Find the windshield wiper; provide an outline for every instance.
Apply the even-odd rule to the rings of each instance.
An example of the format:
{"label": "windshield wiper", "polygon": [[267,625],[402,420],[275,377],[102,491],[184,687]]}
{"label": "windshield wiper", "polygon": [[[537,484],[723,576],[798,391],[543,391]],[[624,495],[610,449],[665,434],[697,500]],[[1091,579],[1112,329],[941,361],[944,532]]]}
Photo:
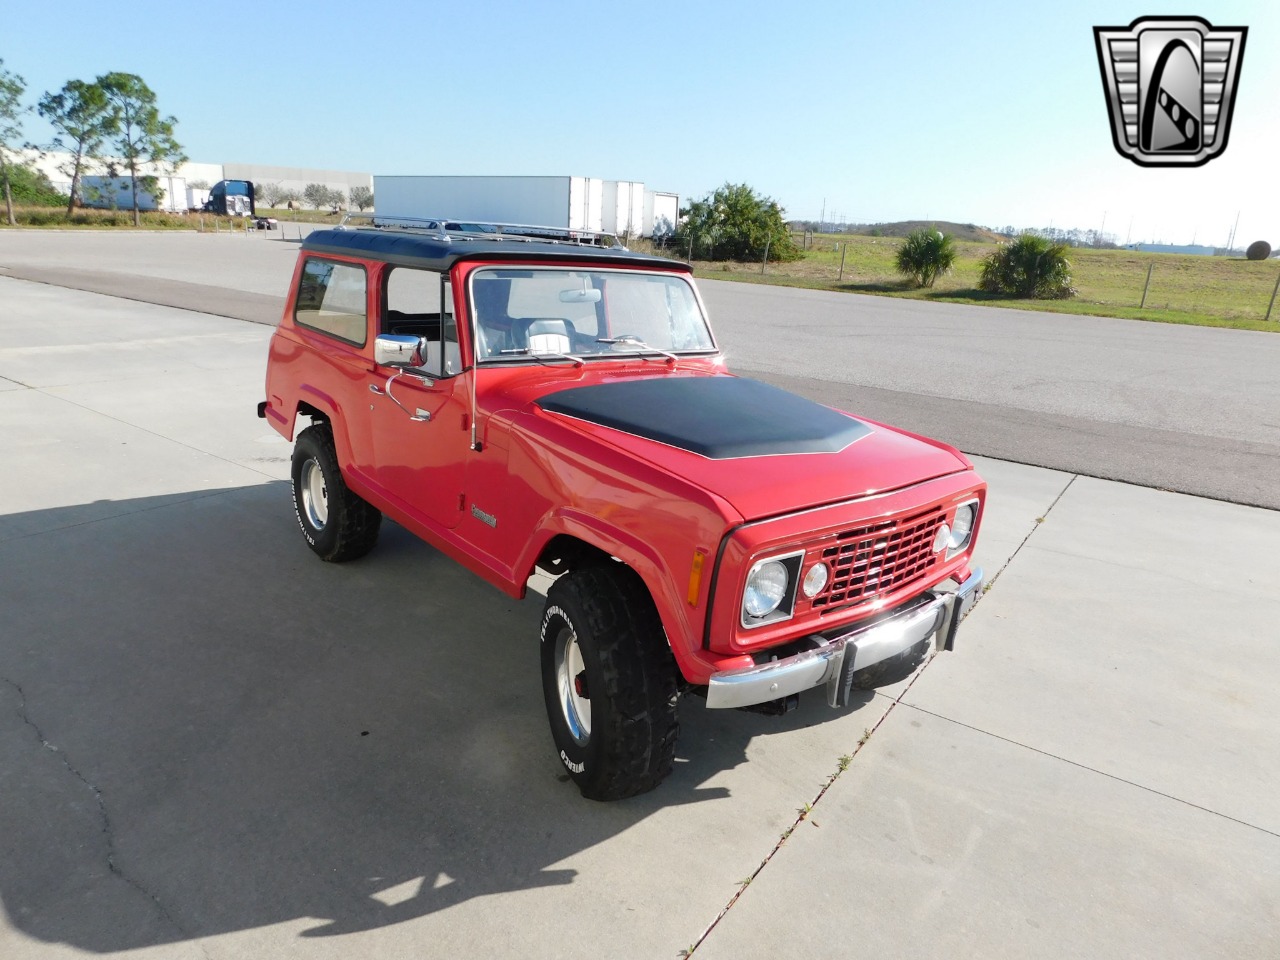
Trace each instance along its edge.
{"label": "windshield wiper", "polygon": [[579,357],[573,355],[561,353],[533,353],[530,348],[514,348],[502,349],[497,352],[503,356],[529,356],[541,363],[545,363],[549,359],[567,360],[578,366],[582,366],[584,361]]}
{"label": "windshield wiper", "polygon": [[671,364],[675,364],[680,359],[677,355],[649,345],[635,335],[624,334],[610,338],[597,338],[595,342],[609,345],[624,344],[631,344],[643,350],[659,354],[667,359]]}

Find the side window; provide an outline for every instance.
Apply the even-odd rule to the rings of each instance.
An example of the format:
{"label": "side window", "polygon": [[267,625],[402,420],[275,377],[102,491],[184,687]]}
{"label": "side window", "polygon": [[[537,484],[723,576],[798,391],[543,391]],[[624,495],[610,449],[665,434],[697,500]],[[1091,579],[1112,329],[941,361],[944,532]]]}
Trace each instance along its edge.
{"label": "side window", "polygon": [[385,298],[381,332],[425,338],[424,364],[416,369],[435,377],[453,376],[462,370],[450,285],[439,272],[405,267],[394,267],[388,272],[385,289]]}
{"label": "side window", "polygon": [[358,346],[363,346],[367,340],[366,293],[367,280],[365,271],[362,267],[311,258],[306,261],[300,283],[294,316],[297,323]]}

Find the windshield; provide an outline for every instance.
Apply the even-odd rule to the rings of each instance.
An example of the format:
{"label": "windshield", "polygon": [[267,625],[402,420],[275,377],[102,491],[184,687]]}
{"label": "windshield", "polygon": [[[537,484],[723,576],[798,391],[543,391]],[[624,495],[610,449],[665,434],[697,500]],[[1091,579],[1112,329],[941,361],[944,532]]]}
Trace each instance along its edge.
{"label": "windshield", "polygon": [[546,268],[517,269],[483,268],[471,275],[470,290],[479,359],[484,362],[527,360],[550,356],[594,357],[715,351],[715,345],[690,282],[681,276],[635,271]]}

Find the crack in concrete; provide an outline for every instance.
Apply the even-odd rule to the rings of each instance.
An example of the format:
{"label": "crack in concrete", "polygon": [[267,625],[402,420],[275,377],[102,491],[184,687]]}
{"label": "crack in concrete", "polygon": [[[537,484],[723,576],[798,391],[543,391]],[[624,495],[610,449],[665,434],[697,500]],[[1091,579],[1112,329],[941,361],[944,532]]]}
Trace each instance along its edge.
{"label": "crack in concrete", "polygon": [[8,685],[17,693],[19,700],[17,712],[24,725],[29,727],[43,748],[57,755],[65,769],[93,794],[97,808],[103,837],[106,847],[106,862],[110,873],[130,886],[151,901],[163,922],[178,932],[182,938],[196,944],[206,958],[211,956],[203,944],[174,917],[157,896],[141,882],[125,873],[117,861],[114,832],[106,802],[101,789],[89,781],[71,762],[64,751],[48,740],[39,726],[28,713],[25,692],[20,684],[4,676],[0,676],[0,681]]}
{"label": "crack in concrete", "polygon": [[[837,771],[829,777],[812,800],[798,810],[798,816],[784,832],[756,869],[746,878],[739,882],[739,888],[712,921],[689,947],[678,952],[678,957],[686,959],[692,957],[716,927],[736,904],[751,883],[757,878],[790,838],[797,826],[807,819],[827,792],[848,768],[875,732],[888,718],[898,706],[909,707],[902,699],[935,658],[931,657],[914,675],[876,723],[865,731],[851,754],[840,758]],[[1009,566],[1065,495],[1079,475],[1074,473],[999,570],[992,576],[965,616],[970,616],[1000,576]]]}

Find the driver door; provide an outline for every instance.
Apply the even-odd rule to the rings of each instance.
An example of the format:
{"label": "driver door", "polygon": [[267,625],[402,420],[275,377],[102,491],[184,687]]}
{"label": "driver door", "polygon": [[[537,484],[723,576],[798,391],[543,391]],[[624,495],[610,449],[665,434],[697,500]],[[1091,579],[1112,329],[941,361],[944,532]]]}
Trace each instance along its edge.
{"label": "driver door", "polygon": [[470,439],[468,419],[470,372],[462,374],[450,284],[439,272],[392,266],[383,273],[379,306],[380,332],[425,337],[427,350],[422,351],[423,365],[407,369],[374,365],[368,385],[374,440],[375,475],[385,493],[408,517],[427,526],[456,527],[460,518],[459,503]]}

